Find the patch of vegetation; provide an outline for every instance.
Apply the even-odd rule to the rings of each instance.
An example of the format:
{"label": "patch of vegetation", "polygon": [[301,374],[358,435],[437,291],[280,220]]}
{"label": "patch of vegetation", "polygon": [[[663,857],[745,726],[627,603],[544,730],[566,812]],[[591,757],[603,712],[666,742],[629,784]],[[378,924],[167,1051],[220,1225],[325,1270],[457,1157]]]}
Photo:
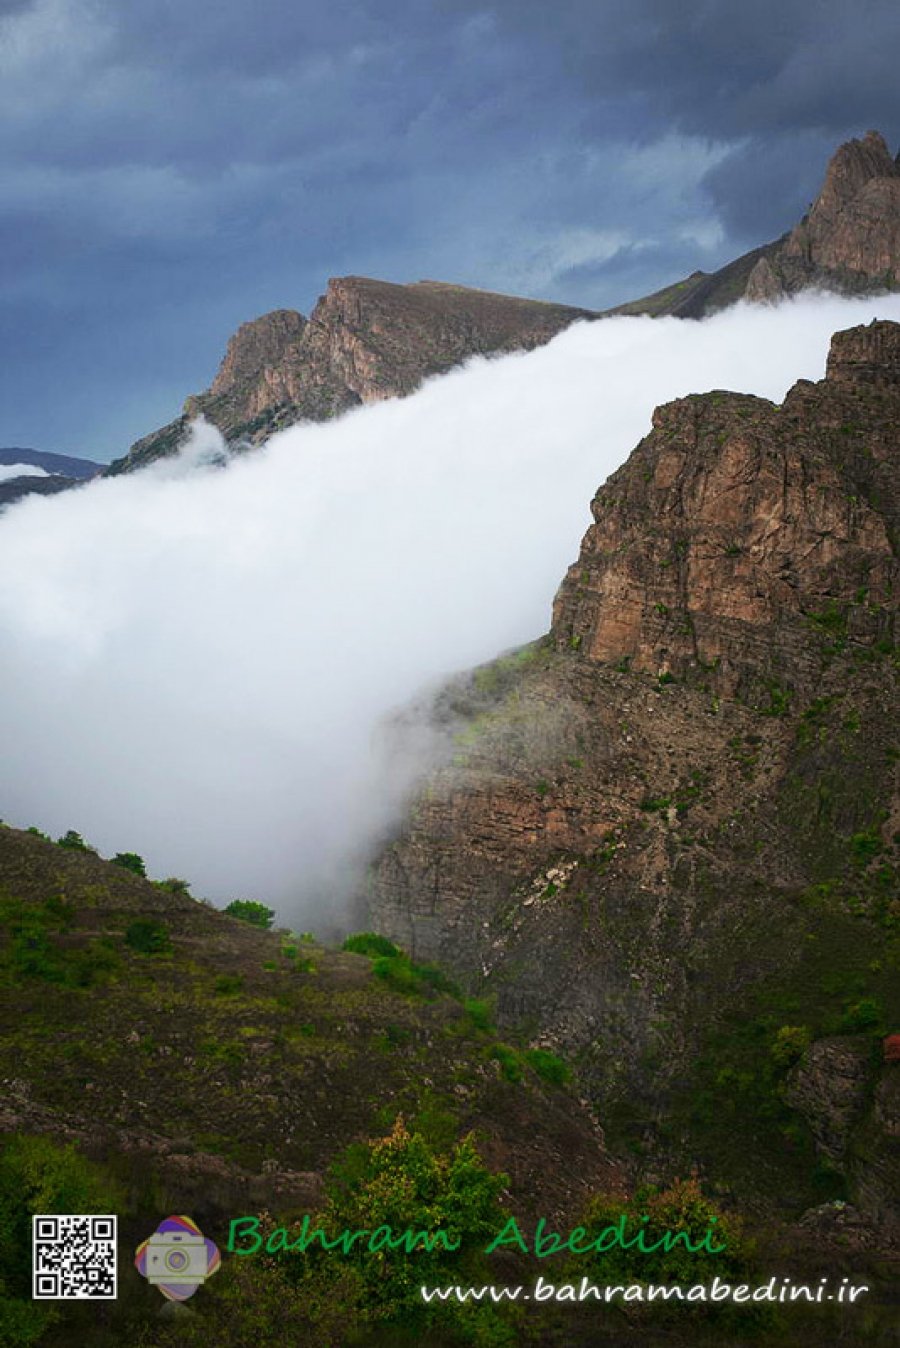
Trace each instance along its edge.
{"label": "patch of vegetation", "polygon": [[458,985],[446,975],[440,967],[432,963],[413,963],[405,953],[396,955],[376,957],[373,964],[373,974],[394,991],[407,996],[433,998],[444,994],[457,998],[461,997]]}
{"label": "patch of vegetation", "polygon": [[399,948],[387,938],[382,935],[372,932],[362,932],[350,935],[345,939],[342,946],[342,950],[372,957],[395,957],[401,954]]}
{"label": "patch of vegetation", "polygon": [[476,1028],[483,1031],[492,1031],[494,1026],[492,1007],[488,1001],[476,999],[466,999],[463,1003],[465,1011]]}
{"label": "patch of vegetation", "polygon": [[61,1146],[44,1137],[18,1136],[0,1141],[0,1348],[25,1348],[40,1341],[62,1317],[60,1302],[33,1301],[31,1259],[32,1214],[37,1213],[105,1213],[123,1210],[124,1193],[97,1168],[83,1159],[71,1145]]}
{"label": "patch of vegetation", "polygon": [[792,691],[783,687],[775,681],[770,681],[767,686],[769,701],[768,705],[760,707],[761,714],[773,717],[784,717],[790,709],[790,702],[793,696]]}
{"label": "patch of vegetation", "polygon": [[156,887],[172,894],[178,897],[186,898],[190,898],[190,884],[186,880],[175,877],[169,877],[164,880],[158,881],[151,881]]}
{"label": "patch of vegetation", "polygon": [[228,904],[224,910],[226,914],[239,920],[260,928],[267,930],[271,928],[275,917],[275,912],[260,902],[247,900],[234,900]]}
{"label": "patch of vegetation", "polygon": [[572,1075],[571,1068],[560,1058],[549,1050],[539,1049],[526,1049],[521,1056],[540,1078],[549,1084],[556,1086],[565,1086],[571,1079]]}
{"label": "patch of vegetation", "polygon": [[[588,1239],[607,1228],[618,1226],[624,1216],[629,1235],[643,1229],[643,1242],[652,1250],[648,1254],[633,1245],[625,1250],[619,1247],[571,1256],[567,1277],[570,1281],[582,1275],[597,1277],[601,1267],[604,1283],[678,1283],[693,1284],[712,1280],[717,1275],[724,1280],[747,1273],[751,1259],[751,1246],[743,1237],[739,1221],[727,1215],[703,1194],[698,1180],[676,1180],[663,1189],[650,1184],[639,1189],[631,1200],[623,1200],[621,1195],[595,1197],[578,1223],[586,1229]],[[653,1251],[652,1246],[662,1241],[667,1232],[684,1232],[696,1247],[712,1232],[709,1244],[725,1248],[688,1250],[683,1240],[668,1251],[663,1247]]]}
{"label": "patch of vegetation", "polygon": [[167,926],[159,920],[150,918],[140,918],[129,924],[125,932],[125,942],[133,950],[139,953],[152,956],[169,954],[172,949],[171,937]]}
{"label": "patch of vegetation", "polygon": [[243,977],[239,975],[220,975],[215,979],[214,988],[216,996],[231,997],[237,996],[243,989]]}
{"label": "patch of vegetation", "polygon": [[73,988],[89,987],[115,974],[120,962],[109,938],[75,941],[69,938],[75,922],[75,908],[57,894],[36,905],[8,898],[0,898],[0,926],[6,937],[0,957],[0,981],[13,985],[36,981]]}
{"label": "patch of vegetation", "polygon": [[812,1042],[812,1033],[808,1027],[802,1026],[784,1025],[776,1033],[770,1049],[770,1056],[777,1067],[781,1068],[790,1066],[800,1058]]}
{"label": "patch of vegetation", "polygon": [[138,854],[131,852],[119,852],[111,859],[112,863],[117,865],[145,879],[147,874],[144,860]]}
{"label": "patch of vegetation", "polygon": [[80,834],[74,830],[68,830],[66,833],[57,839],[57,845],[65,849],[97,855],[97,850],[84,841]]}
{"label": "patch of vegetation", "polygon": [[499,1063],[501,1072],[505,1079],[511,1082],[520,1082],[524,1074],[520,1054],[514,1049],[507,1045],[497,1042],[491,1049],[491,1058]]}
{"label": "patch of vegetation", "polygon": [[847,1033],[868,1032],[877,1030],[882,1023],[882,1013],[878,998],[868,997],[847,1006],[842,1016],[840,1026],[841,1030]]}

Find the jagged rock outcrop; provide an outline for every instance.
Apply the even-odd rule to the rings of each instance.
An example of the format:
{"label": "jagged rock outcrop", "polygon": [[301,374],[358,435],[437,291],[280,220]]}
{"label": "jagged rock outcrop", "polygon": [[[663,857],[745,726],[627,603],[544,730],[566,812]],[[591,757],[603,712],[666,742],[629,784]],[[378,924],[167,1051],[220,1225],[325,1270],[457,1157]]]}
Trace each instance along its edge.
{"label": "jagged rock outcrop", "polygon": [[850,640],[863,645],[900,638],[894,596],[900,583],[900,505],[895,418],[899,411],[900,326],[875,323],[834,337],[825,383],[798,382],[779,407],[757,397],[718,393],[682,399],[655,410],[652,432],[591,502],[594,521],[555,601],[553,630],[556,643],[573,645],[598,662],[628,659],[633,669],[659,676],[699,678],[717,693],[763,698],[766,686],[810,690],[819,679],[822,658],[810,632],[842,623]]}
{"label": "jagged rock outcrop", "polygon": [[111,473],[131,469],[173,452],[184,442],[190,419],[203,414],[233,443],[257,443],[278,430],[302,420],[321,421],[366,403],[409,394],[431,375],[442,373],[473,356],[529,350],[546,342],[576,320],[595,317],[591,311],[428,281],[404,286],[358,277],[333,278],[309,319],[292,310],[278,310],[242,326],[231,340],[217,376],[207,393],[188,398],[182,417],[134,445],[128,456],[112,465]]}
{"label": "jagged rock outcrop", "polygon": [[788,294],[807,289],[821,289],[854,296],[897,289],[900,284],[900,169],[879,132],[870,131],[860,140],[853,139],[839,147],[830,161],[821,190],[807,217],[783,237],[756,249],[712,274],[696,273],[675,285],[617,308],[615,312],[700,318],[742,299],[757,302],[773,302]]}
{"label": "jagged rock outcrop", "polygon": [[806,220],[792,231],[781,253],[784,264],[793,259],[812,270],[829,274],[830,279],[851,290],[879,283],[893,289],[900,266],[900,168],[892,157],[881,134],[870,130],[861,141],[852,140],[839,148],[829,164],[824,185]]}
{"label": "jagged rock outcrop", "polygon": [[[681,1157],[780,1194],[788,1205],[814,1207],[810,1168],[784,1157],[784,1136],[806,1137],[807,1158],[816,1155],[808,1124],[792,1122],[782,1093],[790,1043],[871,1025],[900,1023],[896,930],[900,917],[900,603],[900,325],[876,323],[835,336],[825,380],[797,384],[781,406],[724,391],[683,399],[658,409],[651,433],[599,491],[581,554],[561,585],[548,638],[452,684],[439,699],[434,715],[455,732],[451,759],[428,780],[402,829],[375,860],[367,898],[372,925],[421,956],[446,960],[478,993],[495,995],[500,1018],[571,1054],[605,1122],[667,1117],[667,1144]],[[862,1209],[872,1215],[885,1200],[886,1162],[864,1193],[850,1121],[839,1158]],[[855,1126],[876,1129],[871,1155],[885,1152],[884,1130],[869,1112]],[[642,1131],[633,1144],[653,1149]]]}

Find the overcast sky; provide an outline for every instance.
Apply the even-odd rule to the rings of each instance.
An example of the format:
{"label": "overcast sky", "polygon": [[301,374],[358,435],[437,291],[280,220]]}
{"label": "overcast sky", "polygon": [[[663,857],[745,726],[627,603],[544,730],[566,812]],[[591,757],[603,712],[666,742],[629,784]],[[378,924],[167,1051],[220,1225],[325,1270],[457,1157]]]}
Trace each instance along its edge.
{"label": "overcast sky", "polygon": [[699,268],[709,270],[790,227],[813,199],[830,152],[840,140],[876,127],[896,152],[900,129],[896,77],[900,9],[893,0],[755,0],[485,0],[368,0],[327,5],[297,0],[0,0],[0,382],[0,442],[108,459],[178,412],[185,396],[209,384],[229,335],[240,322],[278,306],[310,311],[330,275],[358,273],[401,282],[431,278],[599,308],[632,298]]}

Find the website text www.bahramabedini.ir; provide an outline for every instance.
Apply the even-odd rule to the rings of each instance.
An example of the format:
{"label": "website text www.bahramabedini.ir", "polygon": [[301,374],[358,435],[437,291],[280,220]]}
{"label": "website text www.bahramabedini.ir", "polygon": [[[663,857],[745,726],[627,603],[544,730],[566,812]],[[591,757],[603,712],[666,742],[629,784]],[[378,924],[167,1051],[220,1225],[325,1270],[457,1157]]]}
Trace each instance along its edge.
{"label": "website text www.bahramabedini.ir", "polygon": [[578,1283],[555,1283],[541,1276],[532,1286],[500,1287],[493,1285],[465,1288],[460,1286],[420,1287],[424,1302],[485,1302],[489,1303],[518,1302],[651,1302],[696,1304],[701,1303],[818,1303],[835,1302],[850,1305],[869,1290],[868,1285],[853,1285],[847,1277],[832,1281],[826,1276],[813,1283],[797,1282],[788,1277],[775,1276],[757,1285],[729,1282],[717,1276],[709,1282],[693,1284],[598,1284],[585,1277]]}

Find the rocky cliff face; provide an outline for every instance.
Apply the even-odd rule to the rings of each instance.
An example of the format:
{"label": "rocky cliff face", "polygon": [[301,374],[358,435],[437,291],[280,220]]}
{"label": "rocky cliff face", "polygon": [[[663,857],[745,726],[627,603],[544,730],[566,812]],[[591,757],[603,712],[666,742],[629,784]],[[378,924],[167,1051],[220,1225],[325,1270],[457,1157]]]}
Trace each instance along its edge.
{"label": "rocky cliff face", "polygon": [[505,296],[436,282],[398,285],[357,277],[333,279],[308,320],[296,311],[280,310],[243,325],[231,340],[217,376],[207,392],[188,399],[181,418],[135,444],[127,457],[113,465],[112,472],[128,470],[175,451],[185,438],[190,419],[202,414],[235,443],[256,444],[277,430],[302,420],[321,421],[360,405],[410,393],[428,377],[445,371],[473,356],[532,349],[548,341],[575,320],[596,317],[591,311]]}
{"label": "rocky cliff face", "polygon": [[900,580],[896,548],[900,532],[900,502],[895,417],[900,407],[895,380],[900,367],[900,327],[881,322],[836,336],[824,384],[797,383],[780,408],[755,397],[716,393],[680,400],[656,410],[651,433],[591,504],[595,522],[560,589],[554,609],[554,639],[604,663],[627,657],[633,669],[664,678],[698,678],[716,693],[764,702],[767,687],[809,691],[819,682],[822,656],[810,632],[841,621],[851,641],[866,645],[899,637],[894,596]]}
{"label": "rocky cliff face", "polygon": [[[785,1102],[783,1073],[809,1041],[861,1027],[870,1035],[899,1021],[900,817],[900,614],[900,325],[877,323],[835,336],[825,380],[795,385],[782,406],[727,392],[683,399],[657,410],[651,433],[599,491],[579,559],[562,582],[549,637],[456,683],[440,698],[436,714],[456,730],[452,759],[427,783],[406,824],[372,869],[369,903],[374,925],[422,956],[439,956],[497,1003],[501,1017],[572,1054],[604,1119],[631,1131],[634,1145],[652,1150],[665,1131],[666,1145],[751,1189],[765,1185],[798,1207],[812,1200],[815,1139],[840,1134],[843,1151],[823,1154],[834,1171],[854,1152],[853,1130],[871,1128],[872,1093],[841,1123],[798,1121]],[[873,1221],[885,1194],[858,1192]]]}

